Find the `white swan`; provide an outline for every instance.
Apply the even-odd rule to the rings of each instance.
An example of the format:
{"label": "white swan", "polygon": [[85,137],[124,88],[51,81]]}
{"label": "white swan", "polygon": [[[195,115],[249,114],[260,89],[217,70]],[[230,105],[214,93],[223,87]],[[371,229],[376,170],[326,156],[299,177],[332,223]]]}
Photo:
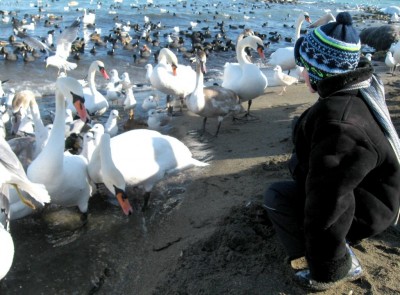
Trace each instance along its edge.
{"label": "white swan", "polygon": [[282,91],[277,95],[282,95],[285,91],[286,93],[286,86],[289,86],[293,84],[298,83],[298,79],[292,76],[286,74],[282,72],[282,68],[278,65],[276,66],[275,66],[273,70],[274,72],[274,78],[278,84],[283,86],[283,87]]}
{"label": "white swan", "polygon": [[[271,54],[268,64],[273,66],[280,65],[283,70],[290,70],[296,66],[294,56],[294,46],[287,47],[279,48]],[[301,26],[304,21],[311,22],[308,12],[301,12],[298,17],[296,21],[295,28],[296,28],[294,41],[295,43],[300,36]]]}
{"label": "white swan", "polygon": [[238,44],[237,57],[238,63],[225,63],[224,70],[222,87],[235,91],[239,96],[241,103],[247,101],[248,101],[248,107],[246,116],[250,115],[250,110],[252,99],[258,97],[264,93],[264,91],[268,85],[268,81],[265,75],[261,71],[257,65],[251,63],[247,57],[246,48],[249,47],[257,51],[262,58],[264,57],[263,49],[264,49],[262,40],[256,36],[250,35],[240,40]]}
{"label": "white swan", "polygon": [[114,164],[111,152],[110,135],[106,133],[96,135],[100,137],[100,141],[98,145],[93,152],[91,159],[88,165],[88,171],[91,181],[96,184],[103,183],[110,192],[115,195],[124,213],[127,215],[131,214],[133,210],[126,195],[125,189],[126,187],[125,181],[123,176]]}
{"label": "white swan", "polygon": [[172,95],[180,98],[181,102],[181,107],[182,109],[183,99],[194,91],[196,84],[196,72],[189,66],[183,65],[179,65],[176,55],[168,48],[162,48],[159,53],[157,65],[151,70],[150,66],[147,70],[152,86],[158,90],[168,95]]}
{"label": "white swan", "polygon": [[218,135],[221,124],[224,118],[229,114],[244,112],[244,110],[240,103],[239,96],[232,90],[219,86],[212,86],[204,87],[204,79],[203,75],[206,71],[206,54],[202,51],[198,53],[196,70],[197,76],[197,84],[195,90],[186,99],[186,103],[188,110],[200,116],[204,117],[201,134],[205,133],[206,122],[208,117],[218,117],[218,126],[214,136]]}
{"label": "white swan", "polygon": [[[88,87],[84,87],[83,89],[85,102],[85,106],[89,114],[93,116],[101,116],[109,108],[109,104],[106,98],[97,90],[95,80],[95,75],[98,71],[108,81],[109,77],[105,69],[104,63],[98,60],[94,60],[91,64],[88,71]],[[75,108],[71,104],[69,101],[68,108],[75,112]]]}
{"label": "white swan", "polygon": [[331,22],[335,22],[336,20],[335,16],[331,13],[327,13],[321,17],[317,20],[311,24],[310,24],[309,28],[315,28],[326,24]]}
{"label": "white swan", "polygon": [[56,104],[55,119],[53,125],[47,144],[28,168],[27,173],[30,180],[40,183],[43,183],[50,194],[52,203],[66,207],[73,206],[78,206],[82,213],[86,213],[88,208],[88,202],[91,192],[87,171],[87,161],[83,156],[77,155],[72,155],[68,152],[64,153],[65,123],[65,100],[73,100],[78,107],[77,111],[83,120],[85,120],[86,112],[83,102],[83,93],[81,84],[75,79],[68,77],[59,77],[56,82],[56,91],[55,96]]}
{"label": "white swan", "polygon": [[86,26],[91,26],[95,25],[96,14],[92,12],[87,12],[87,10],[85,9],[83,9],[84,15],[83,13],[82,21],[85,27]]}
{"label": "white swan", "polygon": [[[111,138],[111,152],[113,161],[118,170],[121,172],[127,185],[135,187],[140,187],[145,190],[143,210],[147,207],[148,201],[152,190],[155,185],[168,174],[181,171],[194,166],[198,166],[203,167],[209,165],[193,158],[192,154],[188,148],[184,143],[173,137],[165,135],[153,130],[143,129],[135,129],[123,133]],[[92,131],[95,133],[95,137],[99,137],[97,131]]]}
{"label": "white swan", "polygon": [[8,231],[4,228],[3,224],[0,223],[0,262],[1,260],[0,267],[0,280],[4,278],[7,274],[11,268],[14,256],[14,244],[12,238],[12,237]]}

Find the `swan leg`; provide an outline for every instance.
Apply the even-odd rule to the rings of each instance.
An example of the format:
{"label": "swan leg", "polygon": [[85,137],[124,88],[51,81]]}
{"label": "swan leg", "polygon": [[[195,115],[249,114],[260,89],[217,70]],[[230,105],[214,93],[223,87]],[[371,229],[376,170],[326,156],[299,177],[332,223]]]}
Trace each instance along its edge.
{"label": "swan leg", "polygon": [[217,137],[222,123],[222,120],[219,120],[216,132],[214,136],[215,137]]}
{"label": "swan leg", "polygon": [[204,117],[203,120],[202,129],[200,131],[200,135],[204,135],[206,127],[206,125],[207,117]]}
{"label": "swan leg", "polygon": [[87,223],[88,219],[88,212],[84,212],[84,214],[83,212],[80,218],[82,222],[83,226],[84,225]]}
{"label": "swan leg", "polygon": [[[248,103],[248,107],[246,112],[243,116],[239,118],[234,116],[233,119],[233,121],[240,121],[244,122],[249,121],[255,121],[260,119],[257,116],[253,115],[250,113],[250,109],[252,104],[252,100],[249,100]],[[249,118],[252,117],[252,119]]]}
{"label": "swan leg", "polygon": [[150,192],[145,192],[144,197],[144,203],[142,207],[142,212],[143,212],[147,209],[149,200],[150,198]]}

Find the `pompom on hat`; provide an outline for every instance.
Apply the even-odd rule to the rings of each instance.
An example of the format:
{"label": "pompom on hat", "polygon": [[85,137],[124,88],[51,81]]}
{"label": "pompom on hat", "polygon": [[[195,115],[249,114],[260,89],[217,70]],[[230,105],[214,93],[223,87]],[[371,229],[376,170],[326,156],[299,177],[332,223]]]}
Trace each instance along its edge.
{"label": "pompom on hat", "polygon": [[294,52],[296,64],[307,69],[310,79],[311,84],[315,85],[321,80],[327,77],[351,71],[357,67],[361,53],[360,51],[361,47],[360,39],[358,33],[352,25],[352,16],[347,12],[340,12],[336,18],[336,22],[332,22],[316,28],[305,36],[298,39],[296,43]]}

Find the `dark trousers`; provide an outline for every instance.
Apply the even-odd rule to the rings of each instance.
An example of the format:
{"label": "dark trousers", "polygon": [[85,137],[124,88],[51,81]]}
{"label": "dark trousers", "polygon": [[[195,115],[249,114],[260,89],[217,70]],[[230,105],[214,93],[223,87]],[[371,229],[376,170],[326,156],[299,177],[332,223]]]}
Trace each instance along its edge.
{"label": "dark trousers", "polygon": [[269,217],[280,240],[281,241],[290,260],[305,256],[305,249],[303,229],[304,205],[304,192],[300,189],[298,187],[294,181],[284,181],[271,184],[264,194],[264,207],[267,211]]}

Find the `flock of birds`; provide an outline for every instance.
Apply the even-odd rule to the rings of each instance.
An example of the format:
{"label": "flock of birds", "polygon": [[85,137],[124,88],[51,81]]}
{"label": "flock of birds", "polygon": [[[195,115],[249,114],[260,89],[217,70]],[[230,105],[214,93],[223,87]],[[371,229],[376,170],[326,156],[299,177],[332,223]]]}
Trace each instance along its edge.
{"label": "flock of birds", "polygon": [[[89,199],[98,189],[102,183],[117,200],[124,214],[129,215],[133,210],[126,192],[126,187],[141,187],[144,191],[142,210],[147,208],[152,188],[168,174],[193,167],[206,167],[207,163],[194,159],[190,150],[183,142],[158,130],[165,122],[169,122],[174,114],[173,106],[167,103],[167,109],[160,109],[153,98],[145,99],[141,108],[148,110],[148,128],[119,132],[117,122],[119,117],[118,110],[112,108],[115,103],[123,106],[124,110],[128,110],[133,120],[136,103],[133,87],[127,72],[119,77],[117,69],[112,69],[109,76],[103,61],[95,60],[90,65],[86,79],[78,80],[69,76],[69,72],[76,70],[77,64],[70,61],[72,51],[82,20],[78,17],[69,27],[65,28],[59,36],[54,50],[39,39],[28,34],[18,22],[14,22],[14,32],[30,49],[47,52],[46,65],[58,68],[59,75],[55,82],[55,110],[52,124],[44,125],[38,104],[32,91],[26,90],[6,94],[0,86],[4,102],[1,122],[5,122],[0,142],[1,196],[0,231],[2,248],[7,248],[1,254],[0,280],[6,275],[11,265],[14,251],[9,229],[10,221],[32,214],[36,208],[50,203],[65,207],[78,206],[83,218],[87,217]],[[222,85],[204,86],[207,55],[206,49],[198,48],[192,57],[196,67],[180,64],[176,55],[169,47],[161,48],[156,56],[157,64],[153,67],[149,62],[146,66],[147,78],[152,87],[165,94],[168,102],[177,100],[190,111],[204,118],[199,134],[203,136],[206,132],[206,122],[208,118],[217,118],[218,125],[211,138],[218,136],[223,119],[230,115],[239,120],[249,119],[251,101],[263,94],[268,85],[268,79],[258,66],[252,63],[249,50],[255,51],[264,59],[264,41],[251,30],[245,30],[237,38],[236,51],[237,61],[225,64]],[[80,134],[83,138],[81,151],[76,155],[66,149],[66,141],[74,134]],[[95,81],[95,74],[99,74],[108,81],[105,95],[98,90]],[[109,119],[104,125],[92,120],[102,115],[111,108]],[[288,85],[293,82],[285,82],[280,65],[275,65],[278,79]],[[18,136],[6,141],[8,129]],[[302,20],[310,21],[307,13],[301,13]],[[245,101],[248,105],[246,111],[242,105]],[[8,121],[12,127],[5,128]],[[242,113],[244,117],[235,117]]]}
{"label": "flock of birds", "polygon": [[[126,72],[119,76],[117,69],[112,69],[109,75],[103,62],[95,59],[91,64],[85,80],[78,80],[69,76],[69,72],[74,71],[78,65],[70,61],[72,52],[77,50],[78,33],[80,26],[94,24],[94,16],[84,11],[84,16],[77,19],[59,35],[55,46],[51,47],[41,40],[28,34],[25,28],[18,22],[14,22],[14,33],[31,50],[46,52],[46,65],[58,68],[59,75],[55,82],[55,110],[52,124],[44,125],[34,93],[28,90],[5,93],[0,85],[0,96],[3,97],[0,144],[0,243],[0,280],[6,275],[10,268],[14,251],[12,239],[9,232],[9,221],[32,214],[36,208],[49,203],[67,207],[77,206],[86,219],[89,199],[98,189],[100,184],[104,184],[110,194],[114,195],[126,216],[134,212],[126,192],[127,187],[141,187],[145,191],[142,209],[147,208],[151,192],[155,185],[168,174],[193,167],[206,167],[207,163],[194,159],[190,150],[182,141],[160,132],[160,128],[171,121],[175,112],[171,102],[178,101],[191,112],[203,118],[202,125],[198,132],[203,137],[206,133],[207,118],[217,118],[218,125],[210,138],[218,136],[224,118],[231,116],[237,120],[249,120],[252,101],[263,94],[268,86],[282,85],[281,96],[288,86],[297,83],[300,78],[282,72],[300,70],[294,63],[293,46],[278,49],[271,56],[268,63],[275,70],[271,80],[252,60],[251,52],[256,52],[264,59],[264,40],[251,30],[245,29],[238,36],[234,47],[236,51],[236,61],[225,64],[222,84],[205,86],[204,76],[206,72],[207,48],[198,47],[191,55],[195,68],[180,63],[171,48],[162,47],[156,55],[156,65],[146,64],[146,77],[153,88],[166,95],[167,108],[160,109],[156,100],[151,96],[143,102],[142,108],[148,111],[147,128],[129,130],[121,133],[118,129],[119,110],[113,109],[114,104],[122,105],[133,121],[137,102],[134,95],[134,85]],[[81,151],[76,155],[65,149],[67,139],[74,134],[79,134],[83,137]],[[300,37],[301,26],[304,21],[312,23],[307,12],[301,12],[295,23],[296,36],[294,42]],[[105,95],[96,88],[95,74],[99,74],[108,81]],[[111,109],[109,117],[105,125],[92,121]],[[316,26],[335,20],[330,14],[311,25]],[[21,135],[6,141],[9,121],[11,133]],[[143,48],[140,57],[151,55],[151,50]],[[247,110],[242,106],[247,102]]]}

